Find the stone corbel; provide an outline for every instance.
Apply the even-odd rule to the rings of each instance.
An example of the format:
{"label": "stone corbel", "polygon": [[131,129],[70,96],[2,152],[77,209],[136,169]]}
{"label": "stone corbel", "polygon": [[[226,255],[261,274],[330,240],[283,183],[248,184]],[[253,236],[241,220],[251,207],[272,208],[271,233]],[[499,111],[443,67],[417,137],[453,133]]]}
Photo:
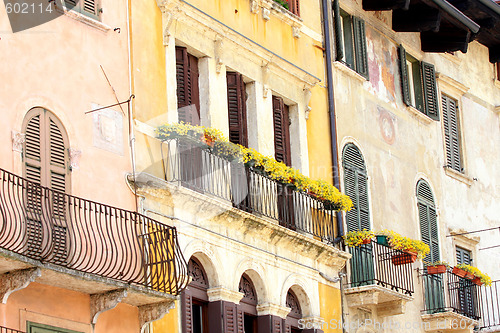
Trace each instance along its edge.
{"label": "stone corbel", "polygon": [[244,294],[239,292],[227,289],[223,287],[215,287],[207,290],[207,294],[210,302],[220,301],[224,301],[231,302],[237,304],[239,304],[240,300],[244,297]]}
{"label": "stone corbel", "polygon": [[150,304],[139,307],[139,320],[141,331],[141,333],[144,333],[146,328],[148,324],[154,321],[161,319],[165,315],[172,309],[175,308],[175,304],[173,300],[167,302]]}
{"label": "stone corbel", "polygon": [[310,87],[304,86],[303,92],[304,90],[304,101],[306,106],[305,115],[305,119],[308,120],[310,112],[312,109],[309,105],[310,99],[311,101],[312,92]]}
{"label": "stone corbel", "polygon": [[299,26],[292,26],[292,31],[293,37],[297,39],[301,37],[301,33],[300,35],[301,30]]}
{"label": "stone corbel", "polygon": [[8,297],[14,292],[26,288],[30,283],[35,281],[36,278],[41,276],[41,270],[38,268],[30,268],[32,269],[27,269],[15,271],[7,273],[0,275],[0,295],[3,304],[6,304]]}
{"label": "stone corbel", "polygon": [[270,19],[270,9],[266,8],[263,8],[262,11],[262,16],[265,21],[269,21]]}
{"label": "stone corbel", "polygon": [[97,321],[99,315],[104,312],[112,309],[116,307],[121,300],[127,296],[127,292],[124,288],[119,290],[116,290],[104,293],[90,295],[90,303],[91,321],[94,326]]}
{"label": "stone corbel", "polygon": [[69,159],[70,169],[73,170],[78,170],[79,168],[80,158],[82,154],[82,151],[75,148],[69,148],[68,151],[69,155]]}
{"label": "stone corbel", "polygon": [[290,308],[270,303],[265,303],[263,304],[258,304],[256,308],[258,316],[270,315],[277,316],[285,320],[287,316],[291,310]]}
{"label": "stone corbel", "polygon": [[251,0],[250,3],[251,12],[255,14],[258,14],[260,10],[260,6],[258,1],[256,0]]}
{"label": "stone corbel", "polygon": [[221,36],[217,35],[215,41],[215,54],[216,68],[216,72],[220,75],[222,64],[223,66],[222,57],[223,40]]}
{"label": "stone corbel", "polygon": [[12,149],[15,153],[16,152],[22,153],[24,144],[25,143],[26,135],[27,134],[15,131],[12,131]]}
{"label": "stone corbel", "polygon": [[164,47],[169,45],[170,35],[171,35],[170,30],[173,20],[173,13],[170,11],[166,10],[165,6],[162,9],[162,13],[163,33],[163,43]]}
{"label": "stone corbel", "polygon": [[269,66],[269,62],[267,63],[261,67],[262,69],[262,74],[263,92],[263,97],[266,98],[268,97],[268,89],[269,91],[268,85],[268,81],[270,73]]}

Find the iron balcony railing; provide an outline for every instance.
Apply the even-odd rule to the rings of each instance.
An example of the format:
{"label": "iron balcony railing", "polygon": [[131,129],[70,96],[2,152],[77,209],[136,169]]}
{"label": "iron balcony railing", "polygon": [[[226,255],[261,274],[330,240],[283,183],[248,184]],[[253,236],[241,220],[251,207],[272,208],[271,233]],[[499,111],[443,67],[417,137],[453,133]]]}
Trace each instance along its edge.
{"label": "iron balcony railing", "polygon": [[152,290],[178,295],[187,285],[187,264],[179,248],[176,229],[137,213],[109,206],[70,195],[41,186],[0,168],[0,247],[13,252],[41,262],[54,264],[71,269],[142,286]]}
{"label": "iron balcony railing", "polygon": [[8,328],[0,326],[0,333],[25,333],[25,332],[18,330]]}
{"label": "iron balcony railing", "polygon": [[198,192],[221,199],[244,211],[260,216],[276,220],[281,225],[290,229],[310,234],[332,244],[335,239],[334,212],[328,203],[323,202],[306,193],[300,192],[292,185],[281,183],[269,178],[262,171],[214,154],[205,146],[184,140],[171,139],[163,142],[162,149],[164,179],[169,182],[173,182]]}
{"label": "iron balcony railing", "polygon": [[412,259],[411,255],[401,251],[379,243],[373,240],[371,243],[349,248],[352,257],[350,261],[350,279],[348,287],[358,287],[372,285],[378,285],[411,296],[414,292],[412,264]]}
{"label": "iron balcony railing", "polygon": [[492,282],[491,286],[484,286],[484,285],[480,287],[481,311],[481,316],[480,329],[487,329],[496,332],[500,331],[500,280]]}
{"label": "iron balcony railing", "polygon": [[474,320],[478,320],[481,318],[480,307],[481,300],[480,287],[468,279],[454,275],[450,269],[441,274],[429,274],[423,270],[422,278],[423,282],[424,309],[421,313],[430,314],[445,312],[453,312],[467,317]]}

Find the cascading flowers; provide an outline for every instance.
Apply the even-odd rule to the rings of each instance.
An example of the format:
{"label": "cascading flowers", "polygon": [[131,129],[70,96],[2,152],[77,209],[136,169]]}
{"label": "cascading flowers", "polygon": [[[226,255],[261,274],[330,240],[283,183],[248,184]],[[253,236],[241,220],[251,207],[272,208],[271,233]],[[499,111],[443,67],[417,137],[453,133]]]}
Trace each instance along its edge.
{"label": "cascading flowers", "polygon": [[200,126],[196,126],[180,122],[163,125],[156,129],[158,139],[163,141],[176,138],[185,139],[203,144],[215,154],[220,157],[230,161],[237,160],[256,170],[261,170],[265,175],[274,180],[284,183],[292,185],[298,190],[311,195],[322,201],[326,204],[333,204],[335,209],[349,211],[353,206],[351,199],[346,195],[342,194],[338,189],[325,181],[321,180],[313,180],[303,175],[297,170],[277,161],[273,158],[262,154],[253,149],[234,144],[228,141],[220,131],[216,129]]}
{"label": "cascading flowers", "polygon": [[419,259],[423,258],[431,251],[428,245],[421,241],[402,236],[399,234],[391,230],[384,230],[376,234],[387,236],[389,241],[390,246],[396,249],[407,252],[416,252]]}

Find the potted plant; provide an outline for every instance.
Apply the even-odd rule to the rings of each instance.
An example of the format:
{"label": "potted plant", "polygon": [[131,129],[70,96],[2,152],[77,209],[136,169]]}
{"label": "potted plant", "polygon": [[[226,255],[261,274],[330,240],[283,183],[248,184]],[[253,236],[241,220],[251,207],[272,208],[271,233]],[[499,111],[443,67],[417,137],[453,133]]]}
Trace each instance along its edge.
{"label": "potted plant", "polygon": [[455,267],[454,268],[453,273],[461,277],[466,278],[472,280],[472,282],[480,286],[484,284],[488,286],[489,285],[491,285],[491,279],[488,275],[483,273],[476,267],[465,264],[460,264]]}
{"label": "potted plant", "polygon": [[387,236],[389,245],[393,248],[401,251],[405,253],[396,254],[392,257],[392,261],[394,265],[401,265],[415,262],[417,258],[420,259],[426,256],[430,251],[430,249],[428,245],[421,241],[402,236],[394,231],[384,230],[379,234]]}
{"label": "potted plant", "polygon": [[432,275],[435,274],[442,274],[446,272],[448,265],[449,267],[448,263],[441,261],[437,261],[439,262],[429,263],[425,263],[426,265],[426,269],[428,274]]}
{"label": "potted plant", "polygon": [[345,241],[347,246],[351,247],[355,247],[370,243],[374,236],[374,235],[373,231],[365,229],[358,231],[351,231],[347,233],[343,237]]}

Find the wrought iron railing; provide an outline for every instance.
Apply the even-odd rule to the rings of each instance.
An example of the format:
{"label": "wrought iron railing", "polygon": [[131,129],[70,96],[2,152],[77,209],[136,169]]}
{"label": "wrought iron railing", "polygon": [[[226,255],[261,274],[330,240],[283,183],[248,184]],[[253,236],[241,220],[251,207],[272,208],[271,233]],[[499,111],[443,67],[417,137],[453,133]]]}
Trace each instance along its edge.
{"label": "wrought iron railing", "polygon": [[164,179],[169,182],[173,182],[198,192],[221,199],[244,211],[260,216],[276,220],[281,225],[290,229],[310,234],[332,244],[336,237],[334,212],[328,203],[319,200],[308,194],[298,191],[293,185],[280,183],[270,178],[262,171],[256,168],[246,166],[242,163],[218,156],[205,147],[199,144],[177,139],[163,141],[162,148]]}
{"label": "wrought iron railing", "polygon": [[134,212],[121,209],[73,196],[44,187],[4,170],[0,169],[0,247],[35,260],[142,286],[149,289],[177,295],[186,287],[187,265],[179,248],[176,229]]}
{"label": "wrought iron railing", "polygon": [[480,307],[481,296],[480,293],[480,287],[468,279],[460,277],[454,274],[449,270],[441,274],[428,274],[424,269],[422,276],[423,283],[424,307],[422,313],[431,314],[445,312],[454,312],[474,320],[478,320],[481,318]]}
{"label": "wrought iron railing", "polygon": [[496,332],[500,331],[500,280],[492,282],[491,286],[483,286],[480,288],[481,308],[481,321],[480,328],[484,329],[488,329]]}
{"label": "wrought iron railing", "polygon": [[350,261],[350,279],[348,287],[358,287],[370,285],[378,285],[411,296],[414,292],[412,264],[412,255],[379,243],[373,240],[371,243],[349,248],[352,257]]}
{"label": "wrought iron railing", "polygon": [[0,327],[0,333],[25,333],[25,332],[18,330],[8,328],[1,326]]}

